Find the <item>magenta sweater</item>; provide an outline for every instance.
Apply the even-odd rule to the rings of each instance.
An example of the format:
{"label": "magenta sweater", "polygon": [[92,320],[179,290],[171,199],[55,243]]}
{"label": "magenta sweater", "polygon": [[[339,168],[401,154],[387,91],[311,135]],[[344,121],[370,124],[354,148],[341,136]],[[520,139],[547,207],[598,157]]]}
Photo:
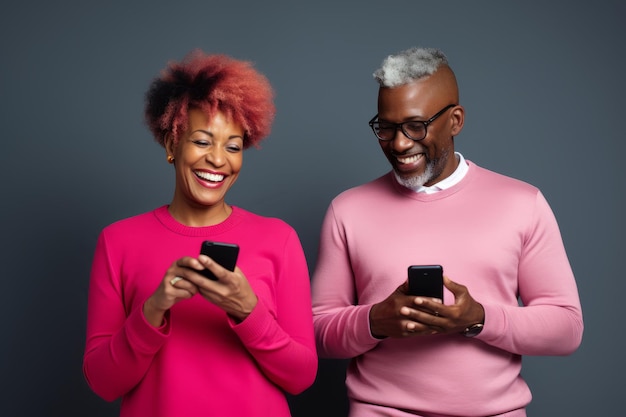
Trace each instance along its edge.
{"label": "magenta sweater", "polygon": [[[87,337],[83,368],[88,384],[99,396],[110,401],[122,396],[121,416],[146,417],[243,416],[290,416],[284,392],[296,394],[313,384],[318,367],[313,334],[308,269],[300,242],[294,230],[281,220],[262,217],[234,206],[228,219],[219,225],[207,227],[187,227],[174,220],[164,206],[150,212],[117,222],[105,228],[98,239],[91,275],[88,304]],[[159,329],[152,327],[141,314],[144,301],[155,291],[171,263],[182,256],[198,256],[201,242],[206,239],[237,243],[240,247],[238,265],[249,280],[259,299],[258,304],[246,320],[237,325],[221,310],[198,295],[175,305],[166,316],[166,323]]]}
{"label": "magenta sweater", "polygon": [[[580,344],[583,330],[582,313],[575,280],[566,255],[556,220],[547,202],[537,189],[523,182],[494,173],[469,162],[469,171],[462,181],[449,189],[432,194],[416,193],[398,185],[391,174],[340,194],[330,205],[323,224],[318,262],[313,278],[314,325],[320,356],[336,358],[352,358],[347,377],[348,392],[354,409],[368,410],[368,403],[412,412],[419,415],[434,413],[447,416],[490,416],[518,409],[513,415],[525,415],[523,409],[532,400],[529,388],[520,375],[521,355],[564,355],[572,353]],[[407,267],[413,264],[441,264],[449,278],[468,287],[470,293],[485,308],[485,328],[477,338],[468,338],[454,334],[378,340],[370,335],[368,315],[372,304],[382,301],[407,279]],[[451,305],[454,301],[452,293],[445,289],[444,302]],[[407,415],[386,409],[386,415]],[[518,306],[518,295],[524,306]]]}

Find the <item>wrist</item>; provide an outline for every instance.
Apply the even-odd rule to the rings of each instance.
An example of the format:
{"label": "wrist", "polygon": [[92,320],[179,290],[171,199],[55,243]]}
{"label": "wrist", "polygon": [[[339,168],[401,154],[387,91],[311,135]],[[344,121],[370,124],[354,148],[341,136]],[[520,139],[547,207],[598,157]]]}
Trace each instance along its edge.
{"label": "wrist", "polygon": [[239,323],[243,322],[253,311],[258,303],[258,299],[255,294],[251,299],[247,301],[242,303],[239,309],[235,311],[229,311],[226,313],[230,315],[234,322]]}
{"label": "wrist", "polygon": [[153,326],[159,328],[163,323],[165,314],[167,310],[163,310],[156,307],[152,301],[150,297],[143,305],[142,312],[146,320]]}
{"label": "wrist", "polygon": [[476,317],[478,317],[462,331],[461,334],[466,337],[474,337],[481,333],[483,329],[485,320],[485,316],[484,307],[479,303],[475,303],[478,307],[479,312]]}
{"label": "wrist", "polygon": [[383,339],[387,338],[387,336],[382,334],[381,332],[377,331],[375,323],[374,314],[375,316],[374,310],[377,308],[378,304],[374,304],[370,309],[368,317],[369,323],[369,328],[371,336],[377,339]]}
{"label": "wrist", "polygon": [[462,333],[462,335],[469,338],[477,336],[482,330],[485,324],[481,323],[476,323],[471,325],[464,329]]}

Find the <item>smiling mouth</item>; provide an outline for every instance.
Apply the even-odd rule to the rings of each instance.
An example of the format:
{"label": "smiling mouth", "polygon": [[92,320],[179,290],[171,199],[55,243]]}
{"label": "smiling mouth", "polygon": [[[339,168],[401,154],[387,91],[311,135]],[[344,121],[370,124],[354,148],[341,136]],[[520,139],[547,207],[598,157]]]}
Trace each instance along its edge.
{"label": "smiling mouth", "polygon": [[405,157],[396,156],[397,161],[401,164],[409,164],[417,162],[419,159],[423,158],[424,154],[416,154],[411,156]]}
{"label": "smiling mouth", "polygon": [[220,174],[216,174],[204,172],[194,172],[196,176],[203,180],[211,182],[221,182],[224,180],[225,176]]}

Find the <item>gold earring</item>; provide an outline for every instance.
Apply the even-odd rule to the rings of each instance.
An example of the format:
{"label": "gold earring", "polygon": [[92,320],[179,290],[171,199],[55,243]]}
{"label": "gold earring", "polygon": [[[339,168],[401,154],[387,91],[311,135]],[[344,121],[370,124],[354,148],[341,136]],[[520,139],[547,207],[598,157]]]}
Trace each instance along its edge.
{"label": "gold earring", "polygon": [[171,164],[174,162],[174,157],[171,155],[167,155],[167,162]]}

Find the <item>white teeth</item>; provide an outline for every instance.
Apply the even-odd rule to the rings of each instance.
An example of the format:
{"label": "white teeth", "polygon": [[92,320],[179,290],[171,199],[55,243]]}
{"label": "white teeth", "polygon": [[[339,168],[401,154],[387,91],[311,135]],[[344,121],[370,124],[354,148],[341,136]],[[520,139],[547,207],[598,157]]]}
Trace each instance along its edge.
{"label": "white teeth", "polygon": [[196,175],[201,178],[205,180],[215,182],[219,182],[223,181],[224,177],[224,175],[214,174],[203,172],[195,172]]}
{"label": "white teeth", "polygon": [[417,161],[421,155],[414,155],[409,157],[403,158],[398,157],[397,160],[402,164],[406,164],[413,163]]}

